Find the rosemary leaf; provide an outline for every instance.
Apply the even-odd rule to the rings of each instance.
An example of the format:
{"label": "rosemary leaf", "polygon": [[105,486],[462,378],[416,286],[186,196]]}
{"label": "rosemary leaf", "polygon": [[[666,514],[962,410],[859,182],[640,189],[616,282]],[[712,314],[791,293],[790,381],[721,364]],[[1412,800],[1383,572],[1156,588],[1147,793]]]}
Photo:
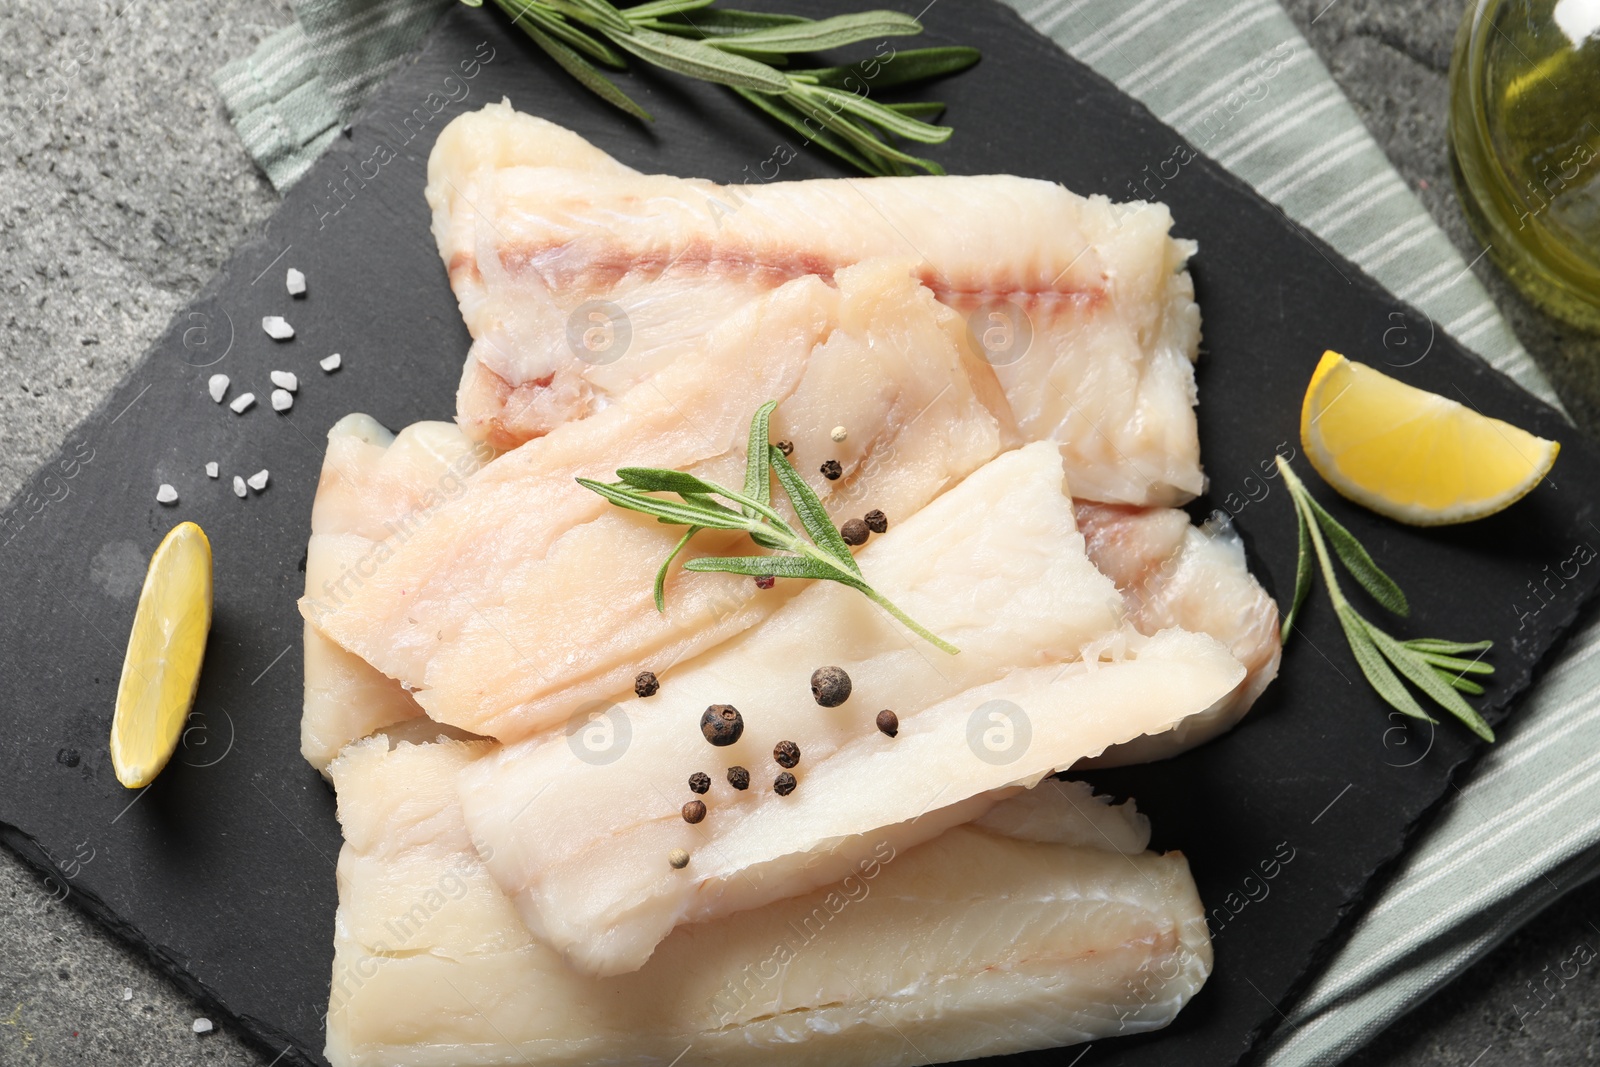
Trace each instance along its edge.
{"label": "rosemary leaf", "polygon": [[1396,669],[1440,706],[1453,714],[1482,739],[1493,742],[1494,734],[1487,724],[1440,672],[1421,660],[1417,655],[1380,629],[1368,623],[1362,623],[1375,646]]}
{"label": "rosemary leaf", "polygon": [[916,35],[922,33],[922,26],[916,19],[900,13],[888,11],[868,11],[753,30],[736,36],[721,38],[712,43],[724,48],[735,48],[742,52],[785,54],[800,52],[814,52],[848,45],[875,38]]}
{"label": "rosemary leaf", "polygon": [[864,97],[838,90],[817,86],[810,90],[823,99],[836,104],[839,110],[853,114],[893,134],[921,143],[938,144],[948,140],[954,131],[950,128],[932,125],[903,115]]}
{"label": "rosemary leaf", "polygon": [[1470,643],[1466,643],[1435,639],[1423,639],[1419,638],[1403,642],[1407,647],[1420,652],[1428,652],[1449,655],[1455,655],[1472,652],[1481,652],[1492,648],[1493,642],[1488,640]]}
{"label": "rosemary leaf", "polygon": [[725,513],[703,507],[646,496],[628,486],[611,485],[579,477],[577,483],[600,495],[617,506],[653,516],[666,523],[734,530],[748,529],[749,520],[729,510]]}
{"label": "rosemary leaf", "polygon": [[747,462],[744,495],[765,504],[771,503],[771,468],[769,454],[769,435],[770,417],[777,405],[777,401],[769,401],[761,406],[752,420],[747,446]]}
{"label": "rosemary leaf", "polygon": [[1385,609],[1404,618],[1409,615],[1409,604],[1398,586],[1374,561],[1357,539],[1313,498],[1307,494],[1304,498],[1342,563],[1359,584]]}
{"label": "rosemary leaf", "polygon": [[699,40],[669,35],[651,29],[630,27],[627,32],[605,31],[612,42],[621,48],[662,68],[690,77],[732,87],[780,94],[789,88],[788,79],[769,65],[721,50]]}
{"label": "rosemary leaf", "polygon": [[944,174],[944,169],[934,162],[911,155],[893,147],[841,115],[837,110],[814,96],[819,87],[796,84],[782,97],[803,115],[825,126],[859,150],[893,161],[915,166],[933,174]]}
{"label": "rosemary leaf", "polygon": [[525,17],[551,36],[561,41],[591,59],[615,70],[626,69],[625,57],[603,41],[559,18],[541,12],[536,4],[521,0],[509,0],[524,13],[517,18]]}
{"label": "rosemary leaf", "polygon": [[883,89],[958,73],[976,64],[982,55],[977,49],[963,46],[939,46],[927,48],[902,50],[885,59],[874,58],[847,65],[793,71],[794,76],[806,75],[814,79],[817,84],[853,91],[864,83],[874,89]]}
{"label": "rosemary leaf", "polygon": [[[1419,659],[1435,667],[1460,674],[1487,674],[1495,672],[1493,666],[1478,659],[1471,660],[1429,652],[1421,652],[1411,649]],[[1410,650],[1411,642],[1401,642]]]}
{"label": "rosemary leaf", "polygon": [[[678,19],[670,18],[651,19],[657,23],[650,27],[659,31],[704,39],[744,34],[772,27],[792,25],[811,21],[800,16],[726,9],[697,10],[692,16],[685,15]],[[637,9],[626,9],[624,14],[629,15]]]}
{"label": "rosemary leaf", "polygon": [[786,555],[732,557],[699,557],[686,563],[684,569],[697,572],[720,572],[744,575],[832,580],[837,576],[833,569],[809,557]]}
{"label": "rosemary leaf", "polygon": [[654,602],[658,613],[665,613],[664,594],[664,586],[671,564],[684,549],[690,541],[703,527],[691,526],[683,535],[670,553],[663,561],[658,569],[654,581]]}
{"label": "rosemary leaf", "polygon": [[653,117],[580,54],[569,46],[555,39],[530,22],[523,22],[523,31],[564,70],[586,88],[607,102],[629,114],[644,121],[653,121]]}
{"label": "rosemary leaf", "polygon": [[626,20],[636,25],[646,20],[656,20],[669,16],[678,15],[710,6],[716,0],[654,0],[648,2],[621,9],[621,13]]}
{"label": "rosemary leaf", "polygon": [[888,103],[883,106],[900,114],[918,118],[936,118],[944,112],[946,105],[939,102],[905,102],[903,103]]}
{"label": "rosemary leaf", "polygon": [[775,97],[746,90],[734,90],[738,95],[757,108],[806,138],[806,143],[814,144],[835,155],[869,175],[878,176],[887,173],[882,164],[863,155],[830,134],[819,125],[814,126],[801,114]]}
{"label": "rosemary leaf", "polygon": [[843,540],[817,495],[776,447],[769,447],[769,454],[771,465],[786,493],[789,497],[800,520],[815,545],[858,576],[861,572],[848,546]]}
{"label": "rosemary leaf", "polygon": [[632,488],[648,492],[668,492],[682,494],[701,495],[709,498],[720,491],[720,487],[688,473],[654,468],[624,467],[615,471],[619,480]]}
{"label": "rosemary leaf", "polygon": [[1314,570],[1310,545],[1310,536],[1305,513],[1297,499],[1293,501],[1297,524],[1298,546],[1296,581],[1291,606],[1284,618],[1280,633],[1280,642],[1286,642],[1293,628],[1293,624],[1311,588]]}
{"label": "rosemary leaf", "polygon": [[1347,604],[1340,604],[1337,610],[1338,617],[1356,661],[1371,686],[1385,702],[1403,714],[1435,723],[1435,719],[1424,711],[1390,666],[1374,641],[1364,620]]}

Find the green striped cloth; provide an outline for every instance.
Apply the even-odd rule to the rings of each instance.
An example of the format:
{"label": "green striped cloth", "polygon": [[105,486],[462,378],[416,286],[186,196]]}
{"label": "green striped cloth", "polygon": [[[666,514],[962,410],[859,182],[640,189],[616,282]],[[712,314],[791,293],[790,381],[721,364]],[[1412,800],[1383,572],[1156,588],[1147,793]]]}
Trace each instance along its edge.
{"label": "green striped cloth", "polygon": [[[1192,142],[1495,367],[1553,404],[1556,397],[1457,252],[1396,174],[1321,63],[1275,0],[1007,0],[1035,27],[1145,104]],[[1475,773],[1412,851],[1393,882],[1282,1026],[1267,1060],[1272,1067],[1336,1063],[1474,961],[1563,892],[1600,873],[1600,658],[1600,624],[1578,634]],[[305,172],[366,95],[427,32],[443,0],[295,0],[298,22],[266,39],[252,56],[222,68],[214,78],[244,143],[280,190]]]}

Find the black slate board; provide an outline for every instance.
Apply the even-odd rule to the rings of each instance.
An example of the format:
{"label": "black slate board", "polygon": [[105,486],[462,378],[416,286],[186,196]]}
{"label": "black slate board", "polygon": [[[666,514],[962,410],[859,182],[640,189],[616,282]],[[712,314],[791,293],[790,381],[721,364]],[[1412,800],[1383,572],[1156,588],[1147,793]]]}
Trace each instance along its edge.
{"label": "black slate board", "polygon": [[[48,875],[44,889],[84,906],[287,1062],[320,1060],[339,838],[331,792],[298,757],[300,568],[326,428],[349,410],[364,410],[392,427],[448,416],[467,337],[433,248],[421,194],[427,150],[448,118],[508,94],[519,107],[564,123],[636,167],[728,181],[759,180],[763,162],[795,138],[746,113],[718,90],[640,75],[627,81],[660,120],[652,130],[630,124],[565,81],[494,13],[455,8],[441,21],[423,55],[385,84],[360,121],[287,197],[261,237],[247,244],[4,514],[0,631],[0,731],[21,743],[0,750],[0,836]],[[1227,505],[1252,548],[1254,570],[1281,596],[1292,583],[1295,535],[1283,489],[1256,469],[1296,433],[1299,398],[1319,352],[1330,346],[1564,443],[1554,478],[1503,516],[1459,529],[1406,530],[1344,504],[1313,479],[1321,496],[1403,583],[1416,609],[1402,633],[1496,639],[1496,680],[1483,706],[1498,723],[1600,580],[1590,567],[1543,602],[1529,592],[1581,544],[1600,544],[1597,452],[1550,409],[1488,369],[1204,157],[1154,191],[1202,250],[1192,265],[1205,318],[1200,436],[1213,490],[1193,511]],[[1155,822],[1158,846],[1186,851],[1214,920],[1218,969],[1204,991],[1166,1033],[1095,1043],[1077,1064],[1228,1064],[1243,1056],[1337,938],[1335,931],[1478,749],[1460,727],[1409,731],[1362,685],[1320,593],[1306,613],[1279,680],[1240,730],[1170,763],[1094,775],[1103,788],[1136,797]],[[959,134],[937,154],[953,173],[1015,172],[1125,199],[1183,140],[996,3],[937,4],[925,16],[932,40],[977,44],[989,60],[937,89]],[[186,518],[202,523],[216,547],[216,616],[196,712],[174,765],[144,794],[117,786],[104,744],[142,563],[170,525]],[[219,369],[262,401],[242,418],[206,399],[205,379]],[[279,417],[265,405],[273,368],[295,370],[303,385],[293,410]],[[805,151],[780,170],[785,180],[842,173]],[[228,482],[266,466],[273,473],[266,493],[236,500]],[[269,341],[257,325],[264,314],[286,314],[299,332],[287,345]],[[291,301],[282,284],[289,264],[308,273],[310,294]],[[165,480],[180,489],[177,507],[158,507],[154,489]],[[381,139],[400,155],[361,176]],[[340,350],[345,369],[324,376],[315,360]],[[796,0],[788,8],[823,13],[852,5]],[[1039,1053],[1006,1062],[1065,1062],[1075,1051]],[[222,479],[204,477],[205,461],[221,463]]]}

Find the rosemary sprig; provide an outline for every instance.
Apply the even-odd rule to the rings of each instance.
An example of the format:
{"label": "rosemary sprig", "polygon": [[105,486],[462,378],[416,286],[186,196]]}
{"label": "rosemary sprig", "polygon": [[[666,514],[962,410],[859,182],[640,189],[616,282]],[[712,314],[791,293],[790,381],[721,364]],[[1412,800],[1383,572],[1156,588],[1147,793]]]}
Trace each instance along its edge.
{"label": "rosemary sprig", "polygon": [[1347,571],[1383,608],[1402,617],[1409,616],[1409,604],[1397,584],[1379,567],[1356,538],[1312,497],[1308,490],[1281,455],[1276,461],[1296,511],[1299,547],[1295,592],[1282,626],[1282,639],[1287,642],[1295,619],[1311,588],[1314,555],[1351,651],[1368,682],[1391,707],[1407,715],[1434,723],[1401,679],[1407,680],[1440,708],[1453,714],[1479,737],[1493,742],[1495,733],[1460,694],[1482,695],[1484,687],[1466,676],[1492,674],[1495,668],[1481,660],[1493,642],[1466,643],[1435,639],[1398,640],[1363,617],[1344,596],[1330,559],[1329,544]]}
{"label": "rosemary sprig", "polygon": [[[664,611],[664,583],[670,566],[696,533],[704,529],[744,530],[757,545],[785,554],[693,558],[683,565],[685,570],[835,581],[861,592],[917,634],[950,655],[960,651],[917,623],[867,583],[857,563],[819,498],[779,450],[769,443],[768,425],[776,400],[763,405],[753,417],[749,436],[745,484],[740,492],[683,472],[655,468],[625,467],[617,470],[618,481],[611,484],[580,477],[577,482],[617,506],[649,515],[666,524],[689,527],[657,572],[654,598],[658,611]],[[809,539],[795,530],[771,505],[771,479],[775,474]],[[676,500],[652,494],[676,494]]]}
{"label": "rosemary sprig", "polygon": [[[926,121],[943,111],[938,103],[881,104],[866,97],[868,91],[960,72],[979,60],[978,51],[960,46],[905,50],[883,60],[869,59],[848,66],[784,71],[791,57],[882,38],[921,34],[920,21],[894,11],[869,11],[818,19],[710,7],[714,0],[653,0],[623,8],[607,0],[494,0],[560,67],[600,98],[640,120],[651,121],[653,117],[600,69],[625,70],[627,55],[691,78],[724,85],[765,114],[867,174],[944,173],[938,163],[904,152],[889,137],[925,144],[942,144],[954,131]],[[482,6],[483,0],[460,0],[468,6]]]}

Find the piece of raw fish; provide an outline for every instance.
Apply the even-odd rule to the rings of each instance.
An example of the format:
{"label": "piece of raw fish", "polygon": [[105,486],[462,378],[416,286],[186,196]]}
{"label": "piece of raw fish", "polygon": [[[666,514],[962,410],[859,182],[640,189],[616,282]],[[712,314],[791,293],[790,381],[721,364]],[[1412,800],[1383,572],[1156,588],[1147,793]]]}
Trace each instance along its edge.
{"label": "piece of raw fish", "polygon": [[[867,546],[857,558],[869,582],[919,622],[962,650],[952,657],[910,634],[858,592],[834,583],[815,582],[758,627],[662,676],[660,693],[642,702],[617,693],[565,732],[531,738],[475,766],[459,783],[466,818],[498,884],[514,899],[527,925],[586,974],[615,974],[637,969],[672,928],[746,909],[829,882],[881,839],[903,848],[980,815],[1008,785],[1023,784],[1141,734],[1164,730],[1233,690],[1244,672],[1218,641],[1172,628],[1147,639],[1122,626],[1123,598],[1087,558],[1063,484],[1058,450],[1042,441],[1001,456]],[[744,713],[743,737],[715,749],[700,735],[700,714],[710,704],[733,704]],[[843,667],[854,681],[851,698],[836,708],[819,708],[809,686],[811,672],[825,664]],[[689,774],[706,771],[717,785],[703,798],[711,813],[694,826],[679,816]],[[787,739],[802,752],[793,796],[774,792],[774,745]],[[697,855],[690,871],[673,872],[660,859],[679,846]],[[879,708],[899,714],[899,734],[890,740],[872,725]],[[750,771],[751,787],[742,793],[727,785],[726,771],[735,764]],[[570,807],[586,796],[604,797],[573,819]]]}
{"label": "piece of raw fish", "polygon": [[[330,430],[321,476],[313,505],[305,571],[305,595],[315,603],[331,607],[342,600],[358,582],[388,562],[394,551],[428,522],[441,504],[459,494],[467,477],[494,455],[485,444],[468,441],[453,424],[434,422],[415,423],[396,436],[368,416],[357,414],[340,419]],[[301,752],[321,772],[344,744],[377,728],[422,715],[422,710],[400,684],[326,638],[308,620],[304,626],[304,703],[301,724]]]}
{"label": "piece of raw fish", "polygon": [[[302,602],[302,610],[326,635],[407,687],[435,720],[508,741],[564,723],[584,705],[628,686],[641,668],[660,671],[753,625],[804,585],[790,580],[761,592],[748,577],[672,572],[663,616],[652,602],[652,578],[683,531],[613,507],[572,480],[579,474],[611,481],[615,467],[637,465],[688,469],[726,485],[741,486],[749,418],[766,399],[782,400],[770,423],[772,438],[792,441],[795,460],[839,521],[877,507],[900,521],[1000,451],[1006,431],[984,400],[989,367],[963,359],[952,337],[960,322],[908,276],[905,263],[877,260],[838,273],[835,286],[803,277],[762,299],[708,337],[704,354],[677,362],[600,414],[564,425],[491,463],[372,575],[350,582],[351,594],[335,605]],[[748,553],[754,546],[742,535],[706,533],[694,542],[695,554]],[[831,482],[814,473],[825,458],[839,461],[844,474]],[[831,430],[841,422],[851,427],[846,442],[831,441]]]}
{"label": "piece of raw fish", "polygon": [[[748,1062],[783,1067],[890,1067],[1000,1055],[1153,1030],[1168,1024],[1210,975],[1212,956],[1202,908],[1183,855],[1144,852],[1149,827],[1129,804],[1110,807],[1079,784],[1050,781],[992,810],[990,823],[953,829],[911,850],[882,850],[864,859],[836,885],[703,925],[680,927],[640,972],[607,979],[581,977],[525,929],[482,865],[461,818],[453,782],[491,743],[398,744],[392,751],[381,735],[353,746],[332,766],[345,838],[338,865],[339,903],[325,1053],[333,1067],[430,1067],[638,1065],[696,1067]],[[656,857],[666,876],[690,875],[700,855],[681,872]]]}
{"label": "piece of raw fish", "polygon": [[454,119],[430,157],[428,195],[437,242],[474,342],[458,393],[458,418],[467,434],[508,448],[603,408],[698,345],[703,334],[762,293],[804,274],[830,278],[839,269],[876,256],[912,257],[918,279],[963,317],[966,352],[993,366],[1025,439],[1057,441],[1077,497],[1154,506],[1182,503],[1203,489],[1193,408],[1200,319],[1186,265],[1195,245],[1169,236],[1173,220],[1165,205],[1080,197],[1053,183],[1010,176],[877,178],[763,183],[723,187],[705,181],[639,174],[574,142],[574,134],[500,104]]}
{"label": "piece of raw fish", "polygon": [[1121,589],[1132,625],[1141,633],[1152,634],[1170,626],[1208,634],[1220,641],[1245,668],[1245,677],[1233,691],[1203,712],[1189,717],[1172,730],[1113,747],[1089,763],[1095,766],[1118,766],[1167,758],[1196,746],[1234,728],[1277,674],[1282,651],[1277,605],[1249,572],[1242,542],[1225,517],[1215,517],[1199,527],[1192,526],[1185,512],[1167,509],[1141,509],[1079,502],[1075,508],[1078,525],[1086,539],[1090,558]]}

